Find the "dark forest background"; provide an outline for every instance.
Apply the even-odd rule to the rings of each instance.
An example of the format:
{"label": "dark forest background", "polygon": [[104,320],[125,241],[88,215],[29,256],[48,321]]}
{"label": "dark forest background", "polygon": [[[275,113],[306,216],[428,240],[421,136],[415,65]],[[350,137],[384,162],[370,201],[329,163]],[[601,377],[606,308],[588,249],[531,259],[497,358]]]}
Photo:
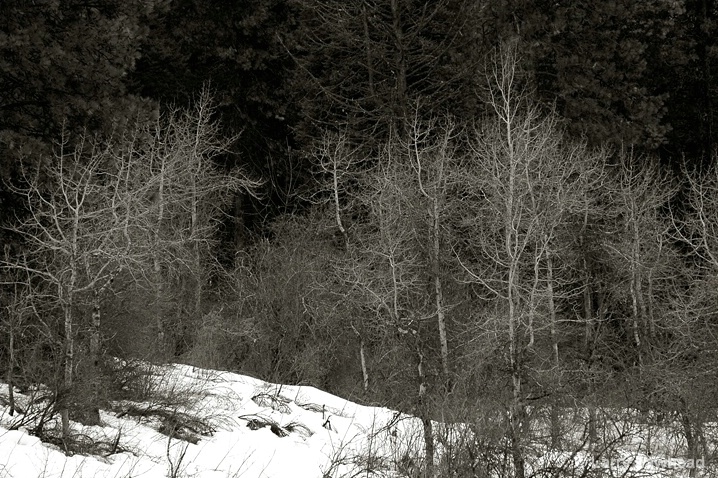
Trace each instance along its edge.
{"label": "dark forest background", "polygon": [[8,383],[48,383],[65,425],[74,412],[92,421],[116,378],[110,357],[173,361],[240,371],[276,382],[312,384],[353,399],[396,407],[424,418],[426,447],[433,447],[431,419],[473,420],[498,413],[513,471],[520,477],[533,435],[531,420],[550,423],[547,444],[559,448],[565,420],[559,410],[580,405],[589,447],[600,449],[598,407],[623,406],[678,419],[693,456],[716,452],[702,430],[715,416],[718,357],[718,175],[716,160],[718,89],[718,6],[711,0],[490,1],[438,0],[155,0],[0,1],[0,202],[2,367]]}

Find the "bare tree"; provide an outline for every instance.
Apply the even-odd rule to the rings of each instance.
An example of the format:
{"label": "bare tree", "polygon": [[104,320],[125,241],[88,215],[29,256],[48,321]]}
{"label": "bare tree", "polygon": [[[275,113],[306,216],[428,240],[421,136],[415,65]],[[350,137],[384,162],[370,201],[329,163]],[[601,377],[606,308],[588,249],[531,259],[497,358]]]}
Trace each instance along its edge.
{"label": "bare tree", "polygon": [[487,238],[472,237],[488,260],[489,273],[465,263],[470,280],[480,284],[502,304],[498,309],[506,313],[506,332],[509,349],[508,356],[512,387],[512,398],[509,413],[508,433],[510,437],[515,477],[524,478],[525,462],[524,452],[526,429],[525,393],[523,387],[525,372],[525,350],[529,342],[525,337],[532,334],[534,325],[529,320],[528,299],[521,269],[534,266],[536,257],[531,247],[536,244],[541,218],[528,214],[533,192],[531,181],[534,167],[543,154],[548,143],[555,140],[551,124],[541,121],[536,109],[527,109],[518,89],[518,63],[515,50],[509,49],[496,60],[489,78],[489,100],[495,110],[497,120],[484,126],[485,130],[479,133],[475,148],[478,170],[474,172],[475,188],[488,198],[474,217],[484,223],[482,232]]}
{"label": "bare tree", "polygon": [[[506,354],[511,382],[511,397],[508,409],[507,426],[515,476],[523,477],[525,473],[525,447],[530,437],[526,401],[531,391],[525,388],[531,360],[541,350],[548,350],[551,355],[541,362],[550,364],[549,369],[560,380],[559,320],[556,301],[566,298],[567,262],[563,257],[569,217],[585,207],[584,193],[599,177],[605,155],[588,151],[583,145],[565,143],[553,116],[543,116],[530,100],[519,68],[520,60],[515,45],[506,45],[497,55],[487,77],[487,99],[495,113],[478,128],[473,145],[473,161],[467,162],[464,217],[463,224],[467,232],[457,254],[467,274],[467,281],[476,285],[479,295],[496,309],[492,315],[502,316],[492,326],[509,348]],[[560,430],[557,408],[552,407],[552,442],[557,447]],[[549,347],[538,347],[540,340]]]}
{"label": "bare tree", "polygon": [[[115,274],[130,261],[131,247],[123,238],[123,232],[129,228],[127,213],[129,197],[125,193],[124,178],[108,167],[110,160],[109,150],[103,143],[82,137],[75,147],[68,150],[67,139],[59,145],[56,154],[43,169],[34,172],[24,171],[24,188],[15,188],[15,192],[25,198],[28,214],[22,222],[13,227],[13,231],[22,237],[27,247],[23,258],[4,260],[4,266],[25,272],[55,290],[55,305],[63,312],[64,374],[61,396],[66,397],[61,404],[62,432],[65,439],[69,436],[69,395],[73,387],[78,314],[83,305],[98,301]],[[94,364],[99,351],[99,317],[94,317],[91,326],[91,360]],[[91,420],[100,421],[96,409]]]}
{"label": "bare tree", "polygon": [[[9,415],[13,416],[16,410],[16,405],[14,397],[14,389],[16,385],[15,375],[18,367],[18,345],[28,325],[29,319],[32,315],[33,308],[27,275],[23,276],[19,271],[5,271],[0,281],[4,286],[0,294],[0,318],[0,326],[8,339],[5,347],[7,358],[7,369],[5,378],[8,388],[8,399]],[[9,263],[9,246],[5,246],[4,251],[4,262]]]}
{"label": "bare tree", "polygon": [[[340,187],[339,196],[345,197],[359,218],[351,224],[351,241],[346,242],[345,259],[335,262],[335,272],[348,290],[347,294],[364,316],[359,327],[353,326],[362,341],[360,349],[364,382],[368,382],[364,337],[377,342],[375,365],[380,370],[390,360],[389,368],[403,367],[394,375],[399,387],[415,387],[416,392],[409,395],[407,406],[416,411],[424,424],[427,474],[434,468],[434,436],[432,420],[431,394],[446,390],[442,386],[432,391],[437,375],[448,386],[451,372],[446,294],[453,279],[448,269],[453,262],[450,245],[454,210],[461,199],[452,195],[459,179],[460,147],[461,135],[450,121],[422,121],[417,113],[413,122],[406,127],[406,139],[395,138],[385,144],[380,155],[361,171],[348,161],[345,148],[340,170],[343,178],[352,175],[354,188]],[[335,160],[325,162],[323,169],[336,187],[337,164]],[[335,217],[343,219],[345,212],[335,199],[332,207]],[[409,356],[415,367],[411,375],[403,368]],[[438,356],[440,373],[431,372]],[[340,148],[334,147],[330,150],[336,159]],[[337,229],[347,230],[343,222],[337,221]],[[401,401],[408,400],[404,392]]]}
{"label": "bare tree", "polygon": [[[674,297],[675,303],[671,317],[674,340],[670,347],[665,347],[668,366],[660,371],[672,376],[663,383],[670,384],[669,394],[674,400],[674,405],[679,414],[691,459],[700,459],[708,451],[704,428],[706,422],[715,420],[716,412],[709,397],[715,395],[715,364],[717,359],[718,330],[715,325],[716,303],[716,278],[718,274],[718,170],[713,166],[701,176],[689,171],[685,176],[689,179],[689,210],[673,213],[674,233],[690,250],[693,265],[684,275],[683,282],[691,284],[689,288],[682,286]],[[696,471],[691,469],[691,476],[696,476]]]}
{"label": "bare tree", "polygon": [[223,142],[216,137],[217,128],[210,118],[209,96],[204,95],[194,112],[178,112],[153,126],[141,125],[126,136],[107,140],[82,136],[71,148],[67,137],[58,145],[54,158],[48,158],[37,171],[23,170],[23,187],[14,187],[14,192],[24,198],[28,214],[11,229],[23,239],[26,248],[22,257],[7,257],[2,262],[3,267],[29,276],[31,281],[54,290],[54,294],[41,296],[43,311],[55,307],[61,311],[63,320],[64,374],[60,392],[63,439],[69,438],[69,415],[76,372],[78,329],[88,315],[91,320],[87,324],[90,371],[85,380],[91,383],[91,406],[84,419],[97,423],[100,419],[97,404],[101,339],[101,301],[111,292],[114,279],[121,273],[137,282],[150,278],[158,283],[166,278],[155,276],[159,259],[194,278],[193,312],[197,312],[207,251],[213,239],[224,197],[240,188],[250,189],[255,183],[239,175],[222,174],[211,163],[212,156],[222,151]]}
{"label": "bare tree", "polygon": [[[135,190],[143,190],[142,211],[135,211],[137,226],[131,239],[135,245],[143,250],[151,273],[148,278],[154,293],[158,352],[162,355],[168,353],[165,321],[169,315],[165,303],[183,304],[186,310],[176,310],[175,316],[194,317],[201,313],[202,294],[213,267],[212,255],[221,219],[233,196],[239,192],[253,193],[260,183],[252,180],[240,170],[224,171],[214,162],[219,155],[228,154],[228,148],[235,138],[223,138],[219,132],[219,125],[214,121],[212,101],[208,91],[204,89],[193,107],[185,110],[178,109],[168,112],[153,124],[144,125],[129,144],[134,145],[119,152],[121,164],[128,164],[127,179]],[[181,293],[172,295],[175,287]]]}
{"label": "bare tree", "polygon": [[355,183],[360,175],[360,163],[358,149],[353,146],[347,134],[324,131],[320,141],[316,144],[312,153],[312,158],[315,168],[316,188],[313,195],[310,199],[313,203],[321,205],[326,204],[331,208],[333,215],[333,220],[342,238],[344,250],[348,251],[350,243],[349,243],[348,227],[346,215],[351,214],[352,202],[352,183]]}
{"label": "bare tree", "polygon": [[661,283],[675,275],[670,268],[671,249],[669,235],[672,226],[662,213],[677,192],[677,184],[662,171],[656,160],[645,158],[638,159],[624,152],[620,156],[613,179],[608,185],[609,193],[615,213],[615,224],[621,228],[613,234],[614,240],[605,245],[621,269],[627,272],[624,283],[617,285],[627,292],[630,305],[630,335],[637,354],[635,359],[640,371],[644,362],[651,359],[650,351],[657,338],[660,316],[661,297],[666,295],[660,293]]}
{"label": "bare tree", "polygon": [[414,183],[425,206],[418,211],[426,211],[424,221],[427,223],[419,240],[427,243],[428,268],[432,289],[434,314],[436,318],[444,383],[448,386],[450,378],[449,349],[447,334],[446,306],[444,297],[445,279],[442,270],[450,239],[451,209],[456,209],[455,204],[458,198],[452,197],[452,188],[459,180],[461,157],[459,150],[461,139],[457,128],[449,119],[441,127],[434,124],[422,125],[416,113],[409,129],[408,156],[414,175]]}
{"label": "bare tree", "polygon": [[417,247],[416,228],[411,224],[415,217],[411,209],[419,192],[407,187],[411,180],[410,172],[393,146],[388,144],[385,159],[370,180],[371,194],[367,203],[371,209],[376,228],[373,234],[363,237],[360,246],[366,259],[357,267],[358,275],[357,281],[369,300],[369,307],[375,311],[378,327],[401,338],[401,343],[416,360],[416,379],[418,383],[416,399],[417,411],[424,425],[425,462],[428,474],[434,467],[434,444],[433,431],[427,396],[428,387],[426,355],[425,345],[422,340],[424,324],[431,316],[426,307],[430,301],[424,292],[427,279],[423,272],[425,262]]}
{"label": "bare tree", "polygon": [[[332,133],[326,130],[313,151],[312,158],[316,169],[315,176],[318,183],[312,201],[321,207],[326,204],[333,212],[333,221],[342,239],[343,252],[351,256],[351,246],[348,228],[351,220],[346,216],[351,216],[356,204],[354,188],[361,175],[361,163],[358,148],[354,147],[346,133]],[[359,355],[362,374],[362,388],[365,395],[369,392],[370,378],[367,356],[367,328],[359,316],[357,321],[349,325],[359,341]],[[347,277],[346,270],[351,270],[351,266],[346,268],[337,261],[334,268],[339,272],[339,281]],[[327,291],[326,281],[318,280],[316,289]],[[347,298],[340,295],[338,302],[332,305],[332,309],[336,308],[340,302],[346,304]]]}

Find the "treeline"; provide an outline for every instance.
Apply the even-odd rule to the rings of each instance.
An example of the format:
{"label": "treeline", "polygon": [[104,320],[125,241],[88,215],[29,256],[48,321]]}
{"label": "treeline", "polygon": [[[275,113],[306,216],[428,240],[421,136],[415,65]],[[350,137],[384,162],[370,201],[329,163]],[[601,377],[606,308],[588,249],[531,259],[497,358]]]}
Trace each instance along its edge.
{"label": "treeline", "polygon": [[[586,6],[575,2],[492,2],[486,6],[464,0],[355,2],[262,0],[233,3],[192,0],[27,2],[15,0],[0,5],[3,61],[1,76],[0,122],[3,177],[12,177],[19,157],[47,154],[64,130],[107,135],[138,120],[152,118],[160,110],[188,106],[204,85],[214,92],[217,116],[227,137],[239,135],[229,154],[217,160],[230,166],[243,165],[264,180],[262,199],[237,197],[223,235],[227,252],[251,242],[256,234],[266,234],[268,221],[277,214],[301,210],[306,204],[296,192],[311,183],[311,145],[324,128],[346,132],[364,144],[380,143],[409,113],[416,102],[437,114],[448,113],[469,123],[485,113],[483,78],[490,52],[504,42],[519,41],[522,54],[522,70],[541,107],[555,111],[571,137],[586,139],[592,148],[605,144],[630,146],[659,156],[664,164],[679,165],[684,159],[701,167],[710,163],[715,143],[714,113],[716,52],[714,47],[716,6],[706,0],[652,0],[633,4],[606,0]],[[3,189],[3,203],[12,205],[13,196]]]}
{"label": "treeline", "polygon": [[[114,358],[180,361],[255,374],[271,381],[312,384],[355,399],[389,405],[422,417],[429,474],[437,438],[434,420],[481,423],[482,451],[502,447],[516,476],[523,477],[533,444],[561,449],[569,427],[585,425],[585,443],[597,456],[607,452],[599,409],[626,407],[678,419],[691,456],[712,453],[703,426],[714,417],[717,354],[718,180],[712,164],[715,141],[713,124],[714,4],[704,1],[598,2],[588,7],[574,2],[371,1],[259,0],[229,4],[189,0],[101,2],[3,2],[0,6],[2,64],[0,110],[3,365],[6,381],[22,388],[43,382],[52,392],[48,417],[60,414],[63,439],[70,439],[70,418],[99,423],[99,408],[128,387]],[[478,466],[473,447],[460,466]],[[581,409],[570,421],[564,410]]]}

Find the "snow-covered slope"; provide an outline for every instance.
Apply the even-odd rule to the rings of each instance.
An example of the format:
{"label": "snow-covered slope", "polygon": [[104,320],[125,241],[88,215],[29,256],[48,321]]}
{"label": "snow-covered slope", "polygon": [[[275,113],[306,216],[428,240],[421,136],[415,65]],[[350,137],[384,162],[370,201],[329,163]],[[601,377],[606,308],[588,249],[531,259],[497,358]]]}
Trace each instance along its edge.
{"label": "snow-covered slope", "polygon": [[[360,406],[311,387],[275,385],[237,374],[203,370],[181,365],[163,367],[157,378],[166,392],[192,405],[183,407],[154,404],[148,413],[146,404],[124,403],[118,411],[100,413],[104,427],[85,427],[73,423],[76,436],[106,442],[121,452],[102,457],[77,455],[69,456],[21,430],[8,431],[10,424],[22,417],[0,416],[0,471],[1,478],[60,477],[187,477],[206,478],[253,477],[275,478],[296,477],[350,476],[368,466],[386,471],[389,477],[394,463],[410,463],[421,450],[417,441],[421,435],[418,421],[386,409]],[[168,420],[173,430],[168,433]]]}
{"label": "snow-covered slope", "polygon": [[[0,478],[232,478],[236,477],[263,478],[415,477],[424,452],[422,425],[418,419],[383,408],[361,406],[311,387],[278,385],[236,374],[199,369],[183,365],[149,366],[154,393],[150,402],[120,402],[110,411],[101,411],[102,427],[87,427],[74,422],[72,436],[76,443],[86,441],[92,453],[68,455],[55,446],[41,442],[18,425],[29,418],[21,413],[10,416],[6,407],[0,414]],[[558,452],[537,447],[531,450],[527,470],[530,476],[689,476],[685,460],[675,459],[677,447],[669,456],[670,438],[665,429],[647,433],[629,412],[616,411],[629,418],[613,422],[612,426],[628,438],[596,462],[585,450]],[[445,425],[436,424],[434,430],[446,439],[437,441],[437,461],[454,452],[443,447],[448,437],[466,436],[470,428],[463,424]],[[499,477],[510,470],[510,457],[498,450],[505,467],[479,467]],[[706,464],[697,476],[710,476],[716,469]],[[27,396],[16,394],[20,407],[27,410]],[[0,397],[7,397],[7,386],[0,384]],[[659,442],[664,454],[660,457],[654,452]],[[473,472],[464,470],[455,476],[471,476]],[[653,445],[645,445],[649,437]]]}

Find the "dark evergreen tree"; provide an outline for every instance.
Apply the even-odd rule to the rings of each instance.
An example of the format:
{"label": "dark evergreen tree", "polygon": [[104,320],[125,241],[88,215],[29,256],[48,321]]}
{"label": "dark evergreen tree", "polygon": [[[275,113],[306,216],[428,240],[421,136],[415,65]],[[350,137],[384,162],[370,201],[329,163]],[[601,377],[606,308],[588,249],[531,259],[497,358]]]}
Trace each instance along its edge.
{"label": "dark evergreen tree", "polygon": [[285,0],[255,0],[240,2],[177,0],[151,18],[149,35],[142,49],[142,56],[132,77],[132,90],[158,100],[168,106],[173,103],[186,104],[205,86],[209,87],[217,104],[216,111],[227,135],[240,135],[233,148],[236,154],[223,158],[229,168],[239,161],[266,181],[261,201],[248,197],[237,196],[234,207],[235,224],[227,229],[227,237],[239,242],[246,228],[256,232],[261,230],[267,218],[293,208],[294,189],[305,171],[291,153],[293,143],[289,129],[295,115],[285,80],[292,65],[291,58],[287,55],[283,38],[293,27],[294,15]]}
{"label": "dark evergreen tree", "polygon": [[0,224],[6,225],[10,214],[19,214],[19,203],[6,187],[16,174],[20,157],[26,162],[38,161],[50,152],[52,143],[59,140],[62,134],[70,141],[79,133],[111,135],[149,114],[155,108],[151,103],[128,93],[125,87],[126,76],[135,66],[140,42],[146,35],[145,19],[155,8],[158,2],[133,0],[100,0],[87,3],[79,0],[31,2],[16,0],[0,1],[0,179]]}
{"label": "dark evergreen tree", "polygon": [[476,70],[473,27],[471,21],[475,7],[474,3],[461,0],[444,0],[433,2],[422,0],[365,0],[358,2],[346,2],[338,0],[295,1],[300,13],[301,24],[295,39],[296,48],[293,53],[298,65],[297,85],[306,90],[301,102],[303,118],[298,131],[300,138],[314,138],[321,129],[348,131],[351,137],[360,139],[366,146],[376,145],[388,136],[391,130],[400,131],[417,108],[421,116],[427,117],[432,113],[451,111],[456,116],[473,116],[475,112],[472,101]]}
{"label": "dark evergreen tree", "polygon": [[713,0],[686,0],[680,3],[683,7],[682,14],[676,18],[670,36],[670,41],[664,46],[666,54],[655,77],[660,86],[668,95],[666,102],[667,109],[666,122],[672,126],[667,136],[669,142],[660,150],[665,159],[681,165],[684,160],[697,165],[707,166],[715,153],[718,136],[716,129],[718,97],[718,80],[714,73],[718,65],[718,44],[715,37],[718,32],[718,5]]}
{"label": "dark evergreen tree", "polygon": [[5,1],[0,4],[0,83],[2,91],[0,98],[0,137],[5,154],[0,155],[6,162],[16,157],[13,151],[30,147],[46,148],[49,143],[59,137],[62,129],[72,132],[83,129],[108,133],[135,117],[148,104],[128,94],[125,87],[125,77],[133,69],[138,56],[139,43],[147,33],[143,18],[154,9],[154,2],[104,0],[96,2],[63,1],[39,2]]}
{"label": "dark evergreen tree", "polygon": [[591,145],[610,144],[635,146],[645,150],[654,150],[666,141],[666,135],[670,128],[665,121],[665,102],[668,94],[659,88],[653,76],[665,53],[665,47],[675,20],[681,13],[681,3],[653,0],[642,2],[621,2],[603,0],[591,3],[566,1],[554,2],[525,2],[522,9],[506,16],[514,28],[514,32],[525,45],[523,51],[534,75],[538,94],[542,103],[554,108],[565,119],[569,133],[586,138]]}

